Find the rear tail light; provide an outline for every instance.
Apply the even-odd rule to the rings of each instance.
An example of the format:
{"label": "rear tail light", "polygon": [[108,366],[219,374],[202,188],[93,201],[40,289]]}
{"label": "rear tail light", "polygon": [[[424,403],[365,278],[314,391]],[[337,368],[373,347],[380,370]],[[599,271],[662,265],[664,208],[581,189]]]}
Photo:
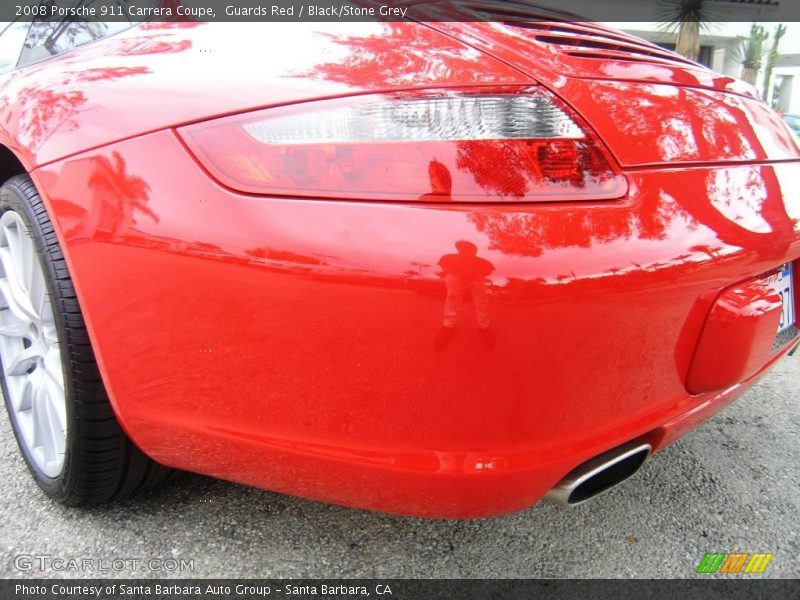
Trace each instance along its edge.
{"label": "rear tail light", "polygon": [[510,90],[421,92],[357,96],[268,109],[179,128],[180,135],[201,163],[219,182],[234,190],[255,194],[300,197],[441,202],[499,202],[597,200],[620,198],[627,192],[627,183],[594,136],[549,93],[535,88]]}

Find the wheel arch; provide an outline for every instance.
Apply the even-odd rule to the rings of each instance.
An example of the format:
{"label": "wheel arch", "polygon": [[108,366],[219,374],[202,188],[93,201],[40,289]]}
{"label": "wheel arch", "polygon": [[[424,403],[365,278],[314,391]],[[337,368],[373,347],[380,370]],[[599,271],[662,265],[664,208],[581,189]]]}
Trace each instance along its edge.
{"label": "wheel arch", "polygon": [[0,143],[0,183],[4,182],[10,178],[16,175],[24,174],[29,172],[26,167],[13,151],[4,144]]}
{"label": "wheel arch", "polygon": [[[66,412],[70,434],[66,436],[63,469],[55,475],[37,468],[23,449],[23,457],[38,485],[53,499],[68,506],[96,504],[122,497],[141,489],[148,489],[169,477],[173,471],[152,461],[132,441],[121,423],[108,393],[103,371],[94,350],[95,346],[59,226],[41,178],[36,171],[30,173],[9,148],[0,144],[0,172],[4,182],[10,180],[18,198],[18,205],[10,208],[26,216],[29,235],[41,248],[36,250],[50,282],[46,290],[51,299],[60,346],[65,354],[61,358],[67,404]],[[102,461],[103,467],[98,471],[98,460]]]}
{"label": "wheel arch", "polygon": [[[3,138],[0,131],[0,186],[17,175],[28,175],[34,187],[42,199],[42,203],[50,219],[55,234],[59,242],[61,251],[65,259],[76,295],[76,299],[83,318],[86,323],[92,348],[96,348],[91,323],[83,302],[80,281],[72,262],[69,249],[64,239],[60,223],[51,204],[51,200],[43,183],[37,175],[36,165],[26,165],[19,153],[13,150],[8,138]],[[96,356],[101,375],[106,376],[101,360]],[[116,411],[112,403],[112,409]]]}

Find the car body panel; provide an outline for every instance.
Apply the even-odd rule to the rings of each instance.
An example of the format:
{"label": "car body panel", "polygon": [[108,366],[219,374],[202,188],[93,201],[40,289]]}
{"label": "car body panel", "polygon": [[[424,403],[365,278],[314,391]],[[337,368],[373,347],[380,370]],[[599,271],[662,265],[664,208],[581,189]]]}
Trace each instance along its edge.
{"label": "car body panel", "polygon": [[[413,88],[500,84],[530,84],[532,79],[484,54],[431,29],[408,23],[241,23],[184,23],[145,23],[98,42],[0,76],[0,143],[13,146],[29,169],[84,150],[143,133],[216,116],[268,106],[357,93]],[[187,60],[202,64],[212,81],[198,78],[186,68]]]}
{"label": "car body panel", "polygon": [[[753,86],[743,81],[716,73],[700,65],[635,36],[608,28],[598,23],[545,21],[534,22],[492,21],[455,22],[457,18],[429,24],[434,28],[490,54],[550,85],[555,85],[564,77],[575,79],[625,81],[668,84],[672,86],[702,88],[758,98],[758,94]],[[431,15],[441,14],[434,7],[430,7]]]}
{"label": "car body panel", "polygon": [[[521,70],[568,102],[581,114],[585,116],[623,166],[719,162],[797,160],[800,156],[800,144],[780,117],[752,94],[750,89],[734,85],[735,80],[719,76],[704,68],[680,68],[644,61],[607,61],[596,58],[579,60],[579,67],[569,68],[575,61],[551,44],[533,42],[525,29],[521,35],[511,27],[496,23],[436,23],[436,28],[470,42],[476,47]],[[602,31],[609,31],[593,24],[587,26]]]}
{"label": "car body panel", "polygon": [[[371,509],[429,516],[478,517],[525,508],[580,462],[632,439],[645,439],[657,449],[732,400],[795,342],[772,354],[756,374],[723,390],[691,395],[685,385],[701,332],[721,292],[800,257],[800,199],[793,192],[800,173],[798,146],[770,111],[729,81],[681,80],[668,87],[665,72],[616,82],[587,73],[555,74],[535,44],[510,49],[501,34],[489,45],[487,24],[363,24],[271,25],[274,37],[246,24],[150,24],[1,77],[0,139],[28,167],[48,208],[66,256],[112,406],[126,432],[146,454],[167,465],[303,496]],[[177,126],[233,113],[294,102],[400,89],[490,86],[499,84],[544,85],[575,110],[621,164],[630,191],[620,200],[552,203],[427,203],[305,199],[237,193],[214,181],[178,137]],[[188,60],[206,62],[205,79],[184,68]],[[439,336],[448,318],[459,322],[454,338]],[[460,254],[465,241],[478,250],[471,260]]]}
{"label": "car body panel", "polygon": [[637,82],[609,82],[570,80],[560,90],[580,113],[592,114],[591,123],[623,166],[662,165],[675,165],[695,163],[754,162],[794,160],[800,159],[800,145],[779,116],[761,102],[747,97],[715,91]]}
{"label": "car body panel", "polygon": [[687,390],[693,394],[726,389],[758,372],[771,355],[776,341],[775,333],[779,330],[784,300],[772,284],[763,278],[755,278],[750,281],[740,283],[721,292],[707,316],[703,331],[696,347],[687,379]]}
{"label": "car body panel", "polygon": [[[800,257],[800,202],[784,192],[800,174],[800,164],[637,171],[629,175],[632,193],[627,200],[608,203],[479,207],[262,198],[232,193],[207,178],[172,132],[160,132],[66,159],[35,170],[63,240],[114,407],[128,432],[144,451],[165,464],[302,495],[388,511],[430,515],[477,516],[500,513],[528,504],[584,458],[636,436],[645,435],[720,395],[691,396],[684,387],[688,366],[711,302],[729,283],[764,273],[786,257]],[[475,307],[464,303],[460,334],[443,350],[435,345],[448,290],[439,266],[460,239],[471,241],[492,265],[489,306],[496,345],[488,348],[477,331]],[[431,476],[451,497],[431,506],[406,485],[427,486]],[[732,193],[749,195],[750,214],[731,214],[725,200]],[[396,491],[364,492],[364,464],[376,481]],[[504,493],[491,484],[476,493],[472,477],[487,471]],[[527,471],[530,480],[520,481],[511,475]]]}

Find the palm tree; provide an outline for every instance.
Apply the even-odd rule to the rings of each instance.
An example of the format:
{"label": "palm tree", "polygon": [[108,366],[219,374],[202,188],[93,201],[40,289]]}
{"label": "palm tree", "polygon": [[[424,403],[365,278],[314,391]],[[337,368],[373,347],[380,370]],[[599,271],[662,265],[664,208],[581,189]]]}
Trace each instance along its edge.
{"label": "palm tree", "polygon": [[769,95],[773,69],[777,61],[779,54],[779,44],[786,31],[786,26],[783,24],[779,24],[773,34],[772,43],[765,67],[764,83],[763,90],[763,97],[765,100],[769,100]]}
{"label": "palm tree", "polygon": [[708,30],[710,22],[714,19],[714,13],[711,7],[711,0],[660,0],[661,9],[660,19],[663,23],[662,29],[671,33],[677,31],[676,52],[692,60],[697,61],[700,53],[700,34]]}
{"label": "palm tree", "polygon": [[742,68],[740,76],[742,80],[754,85],[756,84],[759,72],[761,68],[765,52],[766,44],[769,34],[762,25],[752,24],[750,34],[747,38],[741,38],[737,52],[737,60],[742,64]]}

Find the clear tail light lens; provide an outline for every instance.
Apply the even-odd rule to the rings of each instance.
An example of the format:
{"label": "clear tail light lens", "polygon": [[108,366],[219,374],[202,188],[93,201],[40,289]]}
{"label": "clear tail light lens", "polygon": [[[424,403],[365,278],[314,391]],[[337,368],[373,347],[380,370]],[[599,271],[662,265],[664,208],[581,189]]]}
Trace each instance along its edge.
{"label": "clear tail light lens", "polygon": [[204,167],[225,186],[246,193],[297,197],[440,202],[502,202],[600,200],[620,198],[627,192],[627,181],[612,163],[601,144],[550,93],[537,89],[421,92],[357,96],[268,109],[179,128],[179,134]]}

